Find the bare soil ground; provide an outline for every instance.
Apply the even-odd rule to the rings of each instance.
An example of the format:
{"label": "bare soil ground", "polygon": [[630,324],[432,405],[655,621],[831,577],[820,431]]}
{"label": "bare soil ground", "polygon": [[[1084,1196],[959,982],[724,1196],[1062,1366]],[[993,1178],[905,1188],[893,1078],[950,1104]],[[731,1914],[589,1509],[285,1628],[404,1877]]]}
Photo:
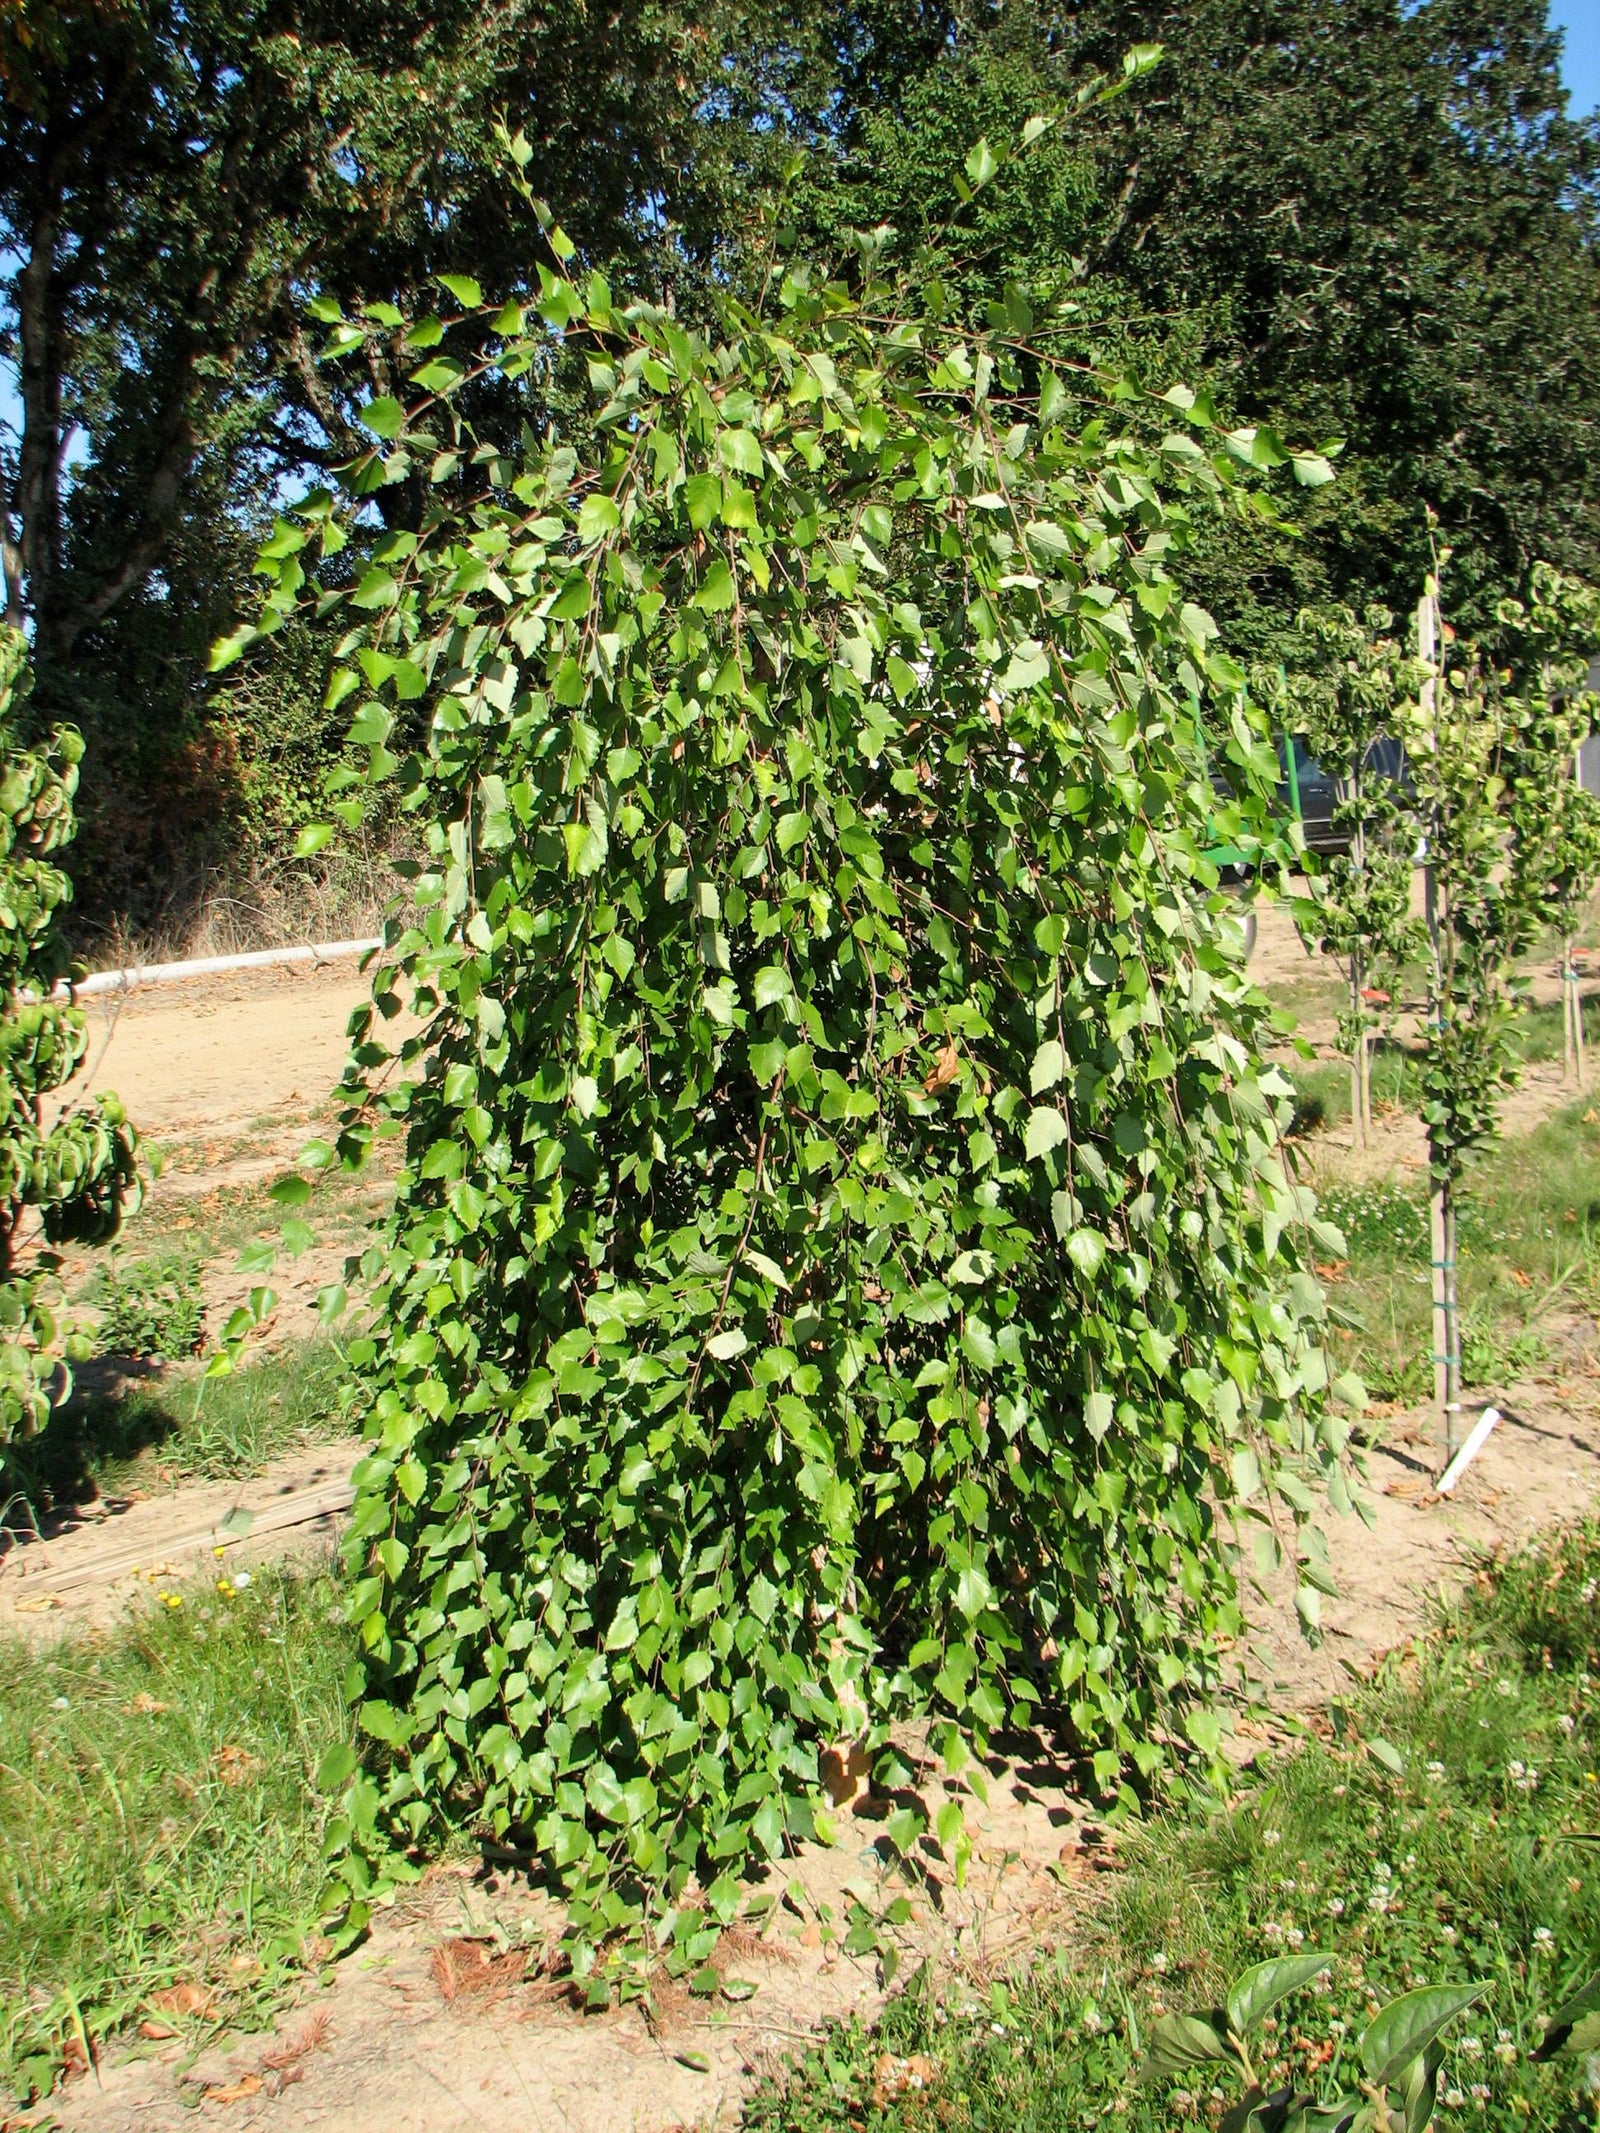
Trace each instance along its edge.
{"label": "bare soil ground", "polygon": [[[325,1128],[332,1112],[331,1096],[345,1063],[348,1018],[368,997],[368,982],[354,962],[258,971],[88,1001],[91,1024],[87,1087],[115,1091],[164,1166],[145,1208],[125,1236],[128,1254],[199,1251],[208,1327],[213,1335],[258,1279],[236,1267],[236,1246],[255,1230],[277,1226],[265,1188],[293,1164],[308,1136]],[[280,1261],[271,1281],[281,1301],[263,1336],[279,1345],[307,1340],[314,1331],[318,1292],[339,1277],[360,1223],[383,1199],[388,1183],[377,1170],[364,1186],[342,1190],[338,1219],[319,1219],[320,1242],[297,1261]],[[87,1274],[92,1261],[82,1256],[68,1261],[67,1280]],[[389,1027],[396,1038],[408,1027],[402,1019]],[[221,1236],[230,1248],[211,1249]]]}
{"label": "bare soil ground", "polygon": [[[1117,1842],[1072,1771],[1031,1744],[990,1769],[987,1802],[966,1796],[977,1849],[964,1889],[931,1849],[911,1887],[891,1878],[877,1839],[885,1802],[843,1807],[834,1846],[811,1846],[770,1880],[768,1917],[724,1942],[725,1991],[713,1999],[663,1991],[652,2022],[638,2006],[589,2016],[548,1972],[557,1919],[514,1875],[454,1866],[437,1870],[380,1921],[365,1948],[322,1974],[271,2036],[221,2039],[194,2057],[180,2040],[140,2041],[52,2102],[53,2120],[69,2133],[137,2133],[198,2119],[241,2129],[341,2128],[351,2133],[511,2133],[617,2133],[731,2122],[755,2073],[825,2019],[877,2007],[884,1987],[877,1956],[850,1956],[840,1945],[853,1904],[876,1916],[896,1893],[911,1899],[912,1917],[895,1932],[904,1972],[925,1955],[970,1981],[1082,1930]],[[1443,1460],[1422,1413],[1383,1414],[1370,1458],[1373,1525],[1334,1520],[1328,1538],[1341,1597],[1325,1605],[1326,1641],[1315,1652],[1301,1642],[1282,1594],[1263,1595],[1247,1665],[1278,1712],[1308,1711],[1421,1628],[1436,1596],[1472,1576],[1481,1556],[1600,1502],[1600,1369],[1592,1321],[1567,1317],[1555,1374],[1497,1395],[1505,1418],[1453,1498],[1441,1501],[1431,1487]],[[154,996],[121,1009],[100,1075],[175,1155],[161,1195],[248,1184],[289,1159],[342,1064],[344,1019],[363,988],[351,972],[234,982],[202,996]],[[304,1531],[266,1532],[274,1503],[339,1482],[344,1455],[327,1449],[245,1487],[180,1488],[157,1502],[118,1507],[0,1565],[0,1623],[48,1636],[75,1617],[98,1625],[187,1563],[208,1561],[214,1527],[236,1499],[258,1512],[258,1549],[307,1538]],[[1304,952],[1283,914],[1266,911],[1254,971],[1301,1013],[1313,1039],[1331,1037],[1336,989]],[[1563,1098],[1555,1075],[1533,1071],[1508,1130],[1524,1130]],[[1404,1122],[1384,1131],[1363,1165],[1388,1170],[1420,1159]],[[929,1806],[962,1786],[928,1769],[920,1788]],[[1247,1719],[1242,1746],[1269,1746],[1273,1725]],[[1330,1144],[1317,1160],[1349,1162]]]}

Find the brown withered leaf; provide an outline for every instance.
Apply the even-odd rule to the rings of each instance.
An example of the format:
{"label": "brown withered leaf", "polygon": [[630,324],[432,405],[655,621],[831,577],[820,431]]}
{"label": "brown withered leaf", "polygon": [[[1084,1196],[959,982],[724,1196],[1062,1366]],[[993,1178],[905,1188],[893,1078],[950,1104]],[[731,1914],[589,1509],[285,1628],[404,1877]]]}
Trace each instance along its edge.
{"label": "brown withered leaf", "polygon": [[264,1768],[263,1759],[234,1744],[225,1744],[214,1757],[217,1773],[223,1784],[237,1786],[247,1783]]}
{"label": "brown withered leaf", "polygon": [[261,2063],[263,2069],[282,2074],[326,2043],[332,2019],[324,2009],[313,2012],[296,2036],[263,2055]]}
{"label": "brown withered leaf", "polygon": [[924,1093],[932,1095],[956,1079],[960,1070],[960,1053],[954,1038],[949,1038],[937,1054],[934,1067],[925,1079],[923,1085]]}
{"label": "brown withered leaf", "polygon": [[202,2100],[208,2103],[225,2105],[244,2100],[262,2092],[264,2085],[261,2075],[253,2073],[244,2076],[238,2081],[230,2084],[208,2087],[202,2093]]}
{"label": "brown withered leaf", "polygon": [[214,2011],[215,1991],[191,1979],[179,1981],[150,1995],[148,2005],[159,2014],[183,2017],[208,2018]]}
{"label": "brown withered leaf", "polygon": [[871,2099],[875,2108],[882,2109],[902,2097],[909,2091],[925,2091],[935,2086],[939,2077],[938,2065],[927,2055],[918,2053],[903,2057],[885,2052],[874,2063],[874,2086]]}
{"label": "brown withered leaf", "polygon": [[529,1950],[513,1947],[497,1952],[487,1941],[460,1938],[439,1943],[430,1954],[430,1968],[436,1985],[447,2004],[468,1993],[496,1993],[522,1982],[528,1968]]}

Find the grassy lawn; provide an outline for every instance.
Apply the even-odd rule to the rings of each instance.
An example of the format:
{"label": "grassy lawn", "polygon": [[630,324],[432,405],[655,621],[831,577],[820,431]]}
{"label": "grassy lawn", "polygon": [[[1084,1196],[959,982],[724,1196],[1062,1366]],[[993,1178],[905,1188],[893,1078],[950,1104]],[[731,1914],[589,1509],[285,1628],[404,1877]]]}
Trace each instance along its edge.
{"label": "grassy lawn", "polygon": [[[889,2133],[889,2129],[1051,2133],[1120,2126],[1142,2133],[1217,2123],[1238,2081],[1139,2084],[1140,2040],[1161,2012],[1207,2009],[1243,1967],[1292,1950],[1326,1949],[1335,1959],[1325,1990],[1303,1990],[1269,2020],[1267,2056],[1277,2071],[1332,2084],[1374,2006],[1419,1983],[1485,1982],[1483,2004],[1449,2030],[1438,2124],[1494,2129],[1593,2127],[1594,2104],[1581,2104],[1573,2064],[1530,2065],[1546,2013],[1600,1962],[1600,1878],[1591,1853],[1553,1841],[1563,1829],[1600,1827],[1591,1673],[1600,1668],[1600,1528],[1587,1527],[1516,1559],[1428,1642],[1337,1711],[1330,1734],[1247,1776],[1237,1797],[1206,1821],[1155,1820],[1128,1850],[1133,1864],[1089,1930],[1069,1919],[1063,1941],[1014,1978],[916,1987],[892,2004],[880,2025],[837,2028],[749,2106],[745,2124],[764,2133]],[[1398,1776],[1364,1748],[1375,1737],[1399,1753]]]}
{"label": "grassy lawn", "polygon": [[179,1607],[156,1607],[117,1635],[77,1638],[46,1649],[0,1640],[0,2085],[24,2096],[49,2086],[53,2069],[83,2062],[85,2045],[145,2018],[185,2034],[263,2014],[277,2001],[319,1911],[324,1878],[319,1855],[327,1804],[315,1791],[315,1770],[328,1747],[353,1735],[340,1684],[350,1651],[337,1589],[328,1578],[259,1570],[247,1585],[190,1590]]}
{"label": "grassy lawn", "polygon": [[[1585,1097],[1524,1137],[1497,1146],[1470,1171],[1457,1226],[1461,1259],[1461,1361],[1468,1384],[1502,1384],[1555,1362],[1553,1318],[1563,1308],[1600,1306],[1600,1121]],[[1424,1399],[1431,1385],[1426,1183],[1419,1178],[1326,1188],[1322,1202],[1351,1249],[1349,1266],[1331,1279],[1331,1302],[1356,1322],[1345,1341],[1373,1394],[1390,1399]]]}
{"label": "grassy lawn", "polygon": [[[1600,1117],[1590,1098],[1576,1100],[1529,1135],[1493,1146],[1470,1171],[1458,1220],[1464,1375],[1469,1385],[1499,1383],[1535,1372],[1553,1360],[1553,1313],[1574,1305],[1592,1310],[1600,1303]],[[1432,1384],[1427,1186],[1421,1174],[1403,1182],[1391,1179],[1358,1185],[1326,1184],[1321,1195],[1326,1213],[1343,1229],[1350,1252],[1349,1266],[1325,1275],[1336,1310],[1354,1322],[1341,1337],[1375,1396],[1409,1401],[1425,1398]]]}
{"label": "grassy lawn", "polygon": [[43,1431],[7,1450],[6,1486],[26,1496],[38,1510],[193,1479],[227,1479],[249,1475],[290,1450],[339,1435],[349,1426],[343,1401],[344,1367],[332,1341],[317,1341],[303,1348],[260,1352],[236,1373],[202,1384],[198,1364],[98,1390],[94,1366],[84,1369],[85,1396],[55,1414]]}

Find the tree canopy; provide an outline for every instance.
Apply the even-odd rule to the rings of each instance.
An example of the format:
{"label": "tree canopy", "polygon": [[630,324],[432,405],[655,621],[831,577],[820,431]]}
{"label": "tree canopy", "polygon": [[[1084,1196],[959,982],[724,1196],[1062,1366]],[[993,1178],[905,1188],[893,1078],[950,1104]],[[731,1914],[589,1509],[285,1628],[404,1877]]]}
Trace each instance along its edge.
{"label": "tree canopy", "polygon": [[[1295,539],[1248,523],[1213,536],[1193,579],[1248,654],[1293,657],[1292,615],[1306,602],[1406,605],[1426,565],[1425,507],[1453,547],[1460,618],[1481,633],[1536,556],[1600,577],[1596,125],[1568,120],[1541,0],[1077,0],[812,0],[783,11],[758,0],[665,0],[625,10],[360,0],[347,7],[22,0],[0,16],[0,231],[7,244],[0,326],[20,384],[21,434],[0,450],[7,610],[32,629],[41,708],[84,724],[87,887],[126,906],[140,870],[162,874],[287,733],[316,734],[327,649],[311,632],[271,704],[202,680],[200,650],[246,603],[254,541],[286,479],[357,455],[356,388],[379,393],[406,369],[397,321],[442,271],[516,294],[526,241],[496,129],[522,129],[584,260],[694,320],[720,290],[761,286],[772,202],[808,254],[845,262],[855,229],[890,225],[889,257],[916,257],[947,312],[980,322],[1009,280],[1051,315],[1051,346],[1160,388],[1176,374],[1204,383],[1225,417],[1344,447],[1337,484],[1303,500]],[[1058,121],[1033,158],[952,215],[948,183],[980,136],[1002,148],[1038,116]],[[1079,84],[1159,45],[1160,63],[1117,105],[1076,111]],[[344,319],[357,366],[324,362],[309,306],[320,295]],[[420,489],[377,496],[387,525],[416,519]]]}
{"label": "tree canopy", "polygon": [[[390,1751],[387,1789],[358,1780],[346,1830],[420,1832],[466,1787],[501,1833],[524,1830],[569,1898],[583,1962],[621,1931],[689,1963],[714,1925],[684,1899],[694,1876],[725,1923],[744,1867],[811,1827],[823,1750],[859,1740],[902,1782],[890,1724],[920,1715],[950,1771],[1043,1706],[1093,1754],[1103,1786],[1162,1763],[1174,1708],[1210,1753],[1216,1719],[1183,1697],[1213,1681],[1238,1617],[1224,1511],[1278,1560],[1264,1490],[1308,1510],[1307,1466],[1343,1483],[1310,1251],[1339,1246],[1281,1162],[1292,1085],[1260,1057],[1270,1009],[1242,971],[1243,935],[1205,851],[1218,823],[1263,824],[1274,764],[1242,673],[1181,583],[1196,520],[1250,499],[1253,438],[1226,437],[1176,389],[1148,445],[1092,373],[1037,358],[1022,306],[981,335],[925,315],[903,285],[835,282],[797,263],[775,275],[760,313],[727,299],[716,331],[547,267],[533,307],[468,306],[402,390],[366,407],[370,453],[282,522],[266,550],[265,642],[309,599],[336,616],[354,756],[336,812],[348,827],[391,785],[426,841],[358,1022],[340,1152],[401,1139],[395,1211],[364,1261],[375,1314],[350,1348],[368,1421],[350,1542],[370,1733]],[[472,361],[536,395],[560,334],[588,355],[584,449],[522,421],[469,421]],[[387,534],[354,584],[340,571],[342,531],[374,487],[421,473],[434,497],[418,529]],[[403,984],[424,1017],[395,1076],[384,1026]],[[1300,1600],[1314,1620],[1320,1563],[1308,1552]],[[432,715],[411,747],[398,743],[418,699]],[[928,1825],[907,1809],[890,1833],[908,1846]],[[1202,726],[1234,797],[1213,792]]]}
{"label": "tree canopy", "polygon": [[1163,56],[1136,97],[1096,111],[1072,131],[1073,155],[1034,201],[943,247],[959,280],[979,258],[989,277],[1074,283],[1083,345],[1134,363],[1156,384],[1177,350],[1233,413],[1345,444],[1340,481],[1306,509],[1301,543],[1235,541],[1207,570],[1210,594],[1253,650],[1285,651],[1294,613],[1309,598],[1410,605],[1428,565],[1427,507],[1454,549],[1458,610],[1476,629],[1492,626],[1495,602],[1542,557],[1600,576],[1600,507],[1593,470],[1600,441],[1600,126],[1570,121],[1542,0],[1155,0],[1083,0],[1069,7],[1002,0],[950,10],[934,57],[913,37],[894,99],[857,110],[839,133],[831,167],[838,206],[921,238],[927,170],[949,169],[961,110],[1014,133],[1034,111],[1062,110],[1083,73],[1116,66],[1130,46],[1160,45]]}

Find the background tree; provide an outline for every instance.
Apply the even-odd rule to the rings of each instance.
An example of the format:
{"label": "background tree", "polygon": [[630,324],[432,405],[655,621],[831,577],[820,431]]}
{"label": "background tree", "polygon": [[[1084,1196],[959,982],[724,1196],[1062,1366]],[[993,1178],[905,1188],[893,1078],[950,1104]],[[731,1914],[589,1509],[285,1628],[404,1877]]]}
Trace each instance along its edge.
{"label": "background tree", "polygon": [[[276,483],[359,451],[350,385],[318,365],[303,306],[320,289],[358,324],[362,389],[381,391],[395,361],[396,299],[424,287],[438,268],[466,263],[512,291],[521,243],[491,149],[497,117],[508,110],[534,145],[543,183],[572,203],[571,226],[587,252],[658,291],[695,274],[737,233],[750,170],[768,152],[750,109],[765,98],[759,10],[711,0],[628,8],[536,8],[521,0],[276,5],[80,0],[46,6],[25,1],[0,13],[0,237],[9,266],[0,294],[0,324],[18,379],[19,427],[0,463],[6,612],[33,632],[40,713],[75,716],[89,733],[93,808],[116,803],[96,765],[113,761],[125,789],[130,765],[162,756],[182,787],[185,750],[198,747],[202,789],[207,765],[201,649],[233,610]],[[380,502],[402,516],[416,501],[393,489]],[[314,703],[322,679],[313,666],[301,694]],[[129,826],[112,819],[96,853]]]}
{"label": "background tree", "polygon": [[1461,628],[1492,636],[1497,599],[1543,556],[1593,578],[1600,569],[1600,503],[1592,472],[1600,436],[1600,257],[1595,244],[1600,127],[1569,121],[1544,0],[1174,0],[1093,0],[1051,17],[1055,35],[1077,64],[1096,62],[1135,36],[1164,44],[1166,58],[1138,106],[1103,116],[1104,187],[1116,205],[1091,260],[1161,313],[1194,308],[1210,328],[1201,358],[1226,403],[1303,435],[1345,438],[1341,482],[1308,502],[1300,550],[1234,550],[1218,571],[1218,605],[1257,643],[1321,589],[1358,609],[1375,598],[1406,612],[1430,560],[1422,502],[1434,508],[1453,553],[1453,599]]}
{"label": "background tree", "polygon": [[[1600,261],[1596,246],[1598,123],[1569,121],[1543,0],[1082,0],[957,3],[934,40],[920,14],[900,45],[900,72],[881,56],[874,80],[894,79],[894,96],[846,108],[830,141],[850,217],[923,234],[924,172],[954,168],[952,123],[965,96],[1000,134],[1070,102],[1074,84],[1139,44],[1161,45],[1164,58],[1135,95],[1074,132],[1070,157],[1044,181],[1039,213],[1020,211],[989,230],[986,264],[1025,285],[1076,276],[1081,348],[1132,363],[1151,384],[1199,371],[1234,422],[1261,421],[1302,437],[1346,440],[1339,484],[1304,502],[1295,541],[1245,521],[1209,545],[1197,582],[1237,643],[1256,657],[1295,657],[1291,617],[1310,604],[1409,608],[1430,560],[1424,503],[1434,506],[1452,550],[1461,626],[1492,637],[1497,599],[1543,556],[1593,578],[1600,570],[1600,506],[1593,473],[1600,434]],[[886,12],[876,34],[893,44],[897,22]],[[961,279],[965,232],[949,270]]]}
{"label": "background tree", "polygon": [[1351,1112],[1355,1140],[1361,1145],[1371,1127],[1371,1053],[1379,994],[1391,999],[1404,964],[1422,944],[1410,901],[1419,829],[1400,774],[1399,736],[1406,730],[1405,705],[1422,678],[1414,656],[1394,635],[1394,618],[1387,610],[1371,609],[1360,619],[1348,610],[1304,612],[1299,626],[1308,648],[1300,670],[1270,697],[1287,746],[1303,737],[1316,761],[1338,780],[1332,824],[1349,838],[1347,848],[1324,861],[1295,910],[1304,938],[1345,963],[1348,1001],[1339,1025],[1340,1041],[1351,1060]]}
{"label": "background tree", "polygon": [[1532,573],[1528,602],[1503,602],[1499,617],[1522,651],[1526,685],[1552,721],[1565,722],[1556,738],[1574,753],[1574,775],[1547,782],[1525,773],[1514,781],[1509,801],[1517,817],[1516,864],[1524,878],[1520,889],[1560,940],[1563,989],[1563,1066],[1581,1088],[1585,1077],[1585,1041],[1574,948],[1600,878],[1600,797],[1582,788],[1577,776],[1577,752],[1600,712],[1600,697],[1591,686],[1592,661],[1600,642],[1600,592],[1569,573],[1541,564]]}
{"label": "background tree", "polygon": [[1587,729],[1590,700],[1577,684],[1597,646],[1595,597],[1557,572],[1537,573],[1529,606],[1505,602],[1498,619],[1510,656],[1447,638],[1438,621],[1438,579],[1430,577],[1419,614],[1419,649],[1426,676],[1414,702],[1406,707],[1406,744],[1417,820],[1426,842],[1429,991],[1422,1074],[1422,1117],[1427,1130],[1433,1202],[1436,1385],[1448,1453],[1456,1448],[1460,1391],[1460,1336],[1456,1293],[1457,1203],[1468,1161],[1496,1132],[1501,1093],[1516,1082],[1516,1063],[1510,1047],[1514,966],[1586,873],[1593,856],[1590,810],[1569,800],[1577,746]]}

